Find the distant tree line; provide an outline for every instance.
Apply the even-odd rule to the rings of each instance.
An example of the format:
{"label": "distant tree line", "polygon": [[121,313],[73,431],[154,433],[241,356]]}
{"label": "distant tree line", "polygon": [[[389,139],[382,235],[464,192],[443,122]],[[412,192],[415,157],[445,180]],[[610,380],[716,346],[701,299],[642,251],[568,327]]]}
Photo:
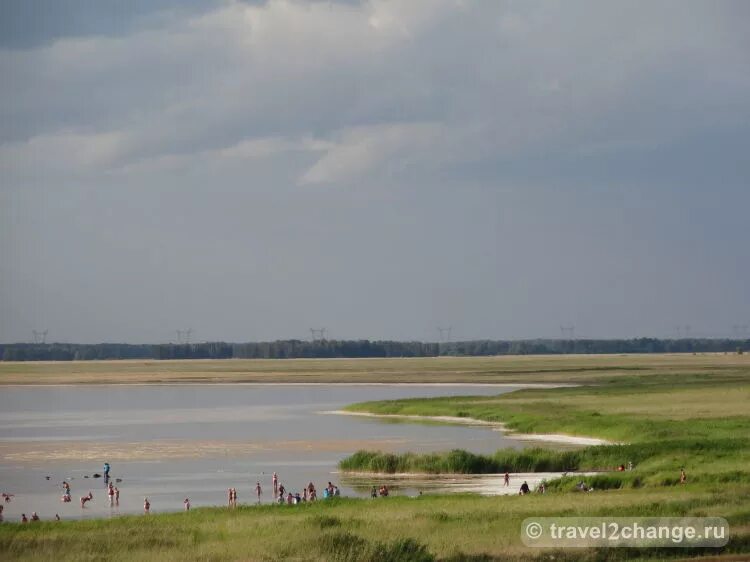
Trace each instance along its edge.
{"label": "distant tree line", "polygon": [[208,359],[257,358],[261,359],[401,357],[470,356],[557,354],[734,352],[750,350],[750,340],[724,339],[671,339],[637,338],[616,340],[586,339],[563,340],[553,339],[521,340],[479,340],[443,343],[357,340],[321,340],[317,341],[285,340],[266,342],[232,343],[218,342],[183,344],[138,345],[111,343],[100,344],[30,343],[0,344],[0,357],[5,361],[56,361],[134,359]]}

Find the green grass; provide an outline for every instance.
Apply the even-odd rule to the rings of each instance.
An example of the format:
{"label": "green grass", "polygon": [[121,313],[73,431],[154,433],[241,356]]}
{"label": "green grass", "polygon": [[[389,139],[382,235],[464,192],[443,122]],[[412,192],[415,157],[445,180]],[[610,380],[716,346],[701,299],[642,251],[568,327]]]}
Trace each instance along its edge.
{"label": "green grass", "polygon": [[[522,449],[502,449],[491,455],[474,454],[463,450],[454,450],[449,452],[421,454],[411,453],[389,453],[361,450],[341,461],[338,466],[342,471],[392,474],[401,473],[432,474],[493,474],[511,472],[615,471],[619,465],[626,465],[631,461],[638,467],[638,471],[620,473],[617,478],[621,480],[637,480],[643,485],[660,483],[662,479],[653,477],[666,471],[676,479],[677,471],[684,466],[703,465],[704,469],[692,474],[692,479],[715,480],[733,474],[733,481],[750,483],[750,473],[739,469],[743,466],[737,460],[746,460],[750,442],[746,439],[724,439],[707,441],[683,440],[619,445],[593,446],[575,450],[560,451],[542,448]],[[715,470],[721,463],[716,459],[728,459],[728,467],[723,471]],[[665,468],[664,459],[671,460]]]}
{"label": "green grass", "polygon": [[[602,515],[608,512],[607,499],[613,495],[651,494],[655,497],[665,494],[673,515],[686,515],[691,510],[706,514],[713,512],[725,515],[733,511],[722,495],[730,490],[744,507],[736,511],[743,535],[734,545],[741,552],[750,553],[750,541],[746,536],[750,514],[747,499],[750,493],[750,369],[724,370],[717,368],[715,372],[695,372],[670,369],[657,373],[605,378],[575,388],[529,389],[493,397],[451,397],[371,402],[352,405],[348,410],[378,414],[420,416],[453,416],[502,423],[516,433],[553,433],[604,438],[622,444],[585,447],[577,450],[557,451],[541,448],[522,450],[501,450],[491,455],[477,455],[461,451],[431,454],[394,454],[360,451],[339,463],[342,470],[356,472],[405,473],[486,473],[552,471],[606,471],[582,478],[602,496],[602,500],[592,500],[589,513]],[[575,491],[581,475],[572,475],[550,482],[547,488],[554,495],[583,497]],[[631,506],[628,514],[649,514],[657,506],[652,502]],[[683,467],[688,475],[688,485],[679,484],[679,472]],[[635,470],[620,472],[613,469],[634,462]],[[654,553],[630,551],[630,555],[648,557]],[[613,559],[617,554],[608,552],[602,559]]]}
{"label": "green grass", "polygon": [[310,560],[314,561],[487,560],[523,561],[538,560],[581,560],[630,559],[636,557],[660,559],[687,555],[683,550],[631,552],[625,549],[612,551],[580,550],[553,552],[525,548],[520,541],[521,521],[530,516],[609,516],[723,516],[729,520],[732,536],[724,554],[750,551],[750,512],[746,500],[747,486],[732,488],[689,484],[676,490],[615,489],[587,494],[560,492],[539,495],[490,498],[467,495],[378,498],[374,500],[337,499],[296,506],[275,506],[199,509],[186,513],[123,517],[110,520],[49,522],[28,525],[0,524],[0,550],[3,560],[78,560],[149,561]]}

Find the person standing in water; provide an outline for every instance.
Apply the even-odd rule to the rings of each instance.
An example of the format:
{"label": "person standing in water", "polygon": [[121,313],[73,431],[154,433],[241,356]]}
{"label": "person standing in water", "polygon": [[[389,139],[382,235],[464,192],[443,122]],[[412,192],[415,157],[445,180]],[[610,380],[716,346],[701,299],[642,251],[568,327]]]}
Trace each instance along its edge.
{"label": "person standing in water", "polygon": [[147,497],[145,498],[144,499],[144,513],[148,515],[150,512],[150,502]]}
{"label": "person standing in water", "polygon": [[120,493],[119,488],[115,487],[114,489],[115,499],[115,505],[118,506],[119,506],[119,499]]}
{"label": "person standing in water", "polygon": [[110,464],[107,462],[105,462],[103,468],[103,474],[104,480],[106,483],[109,479],[110,468]]}
{"label": "person standing in water", "polygon": [[259,480],[256,484],[255,490],[257,498],[257,503],[260,504],[261,502],[262,488],[261,490],[261,486]]}
{"label": "person standing in water", "polygon": [[506,471],[504,475],[504,487],[509,487],[510,483],[510,477],[508,472]]}
{"label": "person standing in water", "polygon": [[278,493],[278,476],[276,472],[274,472],[272,477],[272,481],[273,489],[274,499],[277,497]]}
{"label": "person standing in water", "polygon": [[185,498],[183,504],[184,502],[184,507],[185,511],[189,511],[191,506],[190,503],[189,498]]}

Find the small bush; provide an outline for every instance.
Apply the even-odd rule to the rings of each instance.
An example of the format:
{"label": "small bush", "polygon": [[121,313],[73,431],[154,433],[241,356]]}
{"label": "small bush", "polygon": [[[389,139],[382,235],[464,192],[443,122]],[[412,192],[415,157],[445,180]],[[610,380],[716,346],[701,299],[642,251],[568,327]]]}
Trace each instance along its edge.
{"label": "small bush", "polygon": [[411,538],[404,538],[389,542],[370,542],[363,538],[348,532],[340,532],[334,534],[324,535],[320,540],[318,545],[321,553],[326,559],[335,562],[434,562],[434,556],[427,550],[426,546]]}
{"label": "small bush", "polygon": [[338,517],[332,516],[322,515],[318,515],[310,518],[310,522],[315,526],[321,529],[336,527],[341,525],[341,521]]}
{"label": "small bush", "polygon": [[320,539],[318,544],[320,552],[325,556],[325,559],[335,562],[365,562],[368,558],[370,543],[365,539],[347,532],[341,532],[339,533],[323,535]]}
{"label": "small bush", "polygon": [[434,562],[434,556],[427,550],[426,546],[411,538],[407,538],[385,543],[377,543],[371,551],[370,560],[373,562]]}

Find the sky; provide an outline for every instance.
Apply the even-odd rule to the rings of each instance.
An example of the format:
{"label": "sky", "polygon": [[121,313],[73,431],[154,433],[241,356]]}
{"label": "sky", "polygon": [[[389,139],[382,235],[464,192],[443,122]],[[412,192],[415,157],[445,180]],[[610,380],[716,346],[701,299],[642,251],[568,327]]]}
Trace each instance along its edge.
{"label": "sky", "polygon": [[0,6],[0,342],[31,341],[33,331],[48,331],[47,341],[159,343],[176,340],[176,330],[193,329],[193,340],[247,341],[310,337],[309,328],[326,327],[328,337],[437,341],[439,327],[451,327],[452,340],[561,337],[561,327],[574,326],[575,336],[600,338],[750,335],[750,11],[747,1],[486,1],[455,0],[353,1],[4,0]]}

